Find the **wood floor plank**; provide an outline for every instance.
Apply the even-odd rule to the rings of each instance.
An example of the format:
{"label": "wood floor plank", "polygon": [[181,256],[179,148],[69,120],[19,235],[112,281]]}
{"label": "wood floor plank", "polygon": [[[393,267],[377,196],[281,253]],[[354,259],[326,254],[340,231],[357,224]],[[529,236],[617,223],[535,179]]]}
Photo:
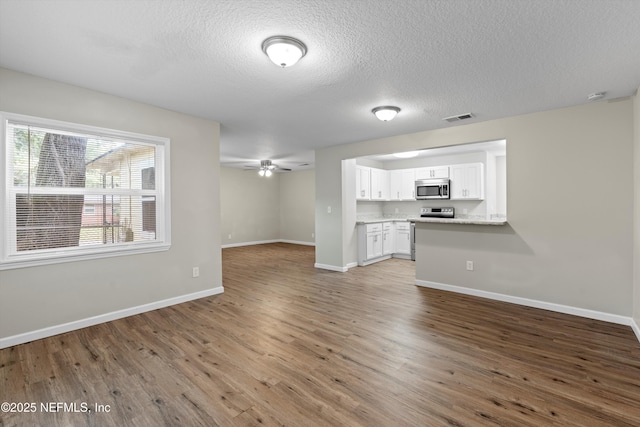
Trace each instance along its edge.
{"label": "wood floor plank", "polygon": [[108,404],[110,412],[70,412],[0,413],[0,426],[44,425],[49,426],[405,426],[640,426],[640,345],[629,327],[464,295],[415,286],[415,267],[412,261],[394,259],[340,273],[314,268],[314,247],[277,243],[222,250],[224,293],[17,346],[0,350],[0,401]]}

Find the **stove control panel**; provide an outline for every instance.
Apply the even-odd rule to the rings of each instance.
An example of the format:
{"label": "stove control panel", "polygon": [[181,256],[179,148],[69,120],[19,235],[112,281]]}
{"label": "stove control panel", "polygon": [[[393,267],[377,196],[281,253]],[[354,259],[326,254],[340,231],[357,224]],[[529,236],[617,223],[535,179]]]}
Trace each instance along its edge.
{"label": "stove control panel", "polygon": [[420,211],[420,217],[429,217],[450,218],[454,218],[455,212],[454,207],[433,208],[427,207],[423,207]]}

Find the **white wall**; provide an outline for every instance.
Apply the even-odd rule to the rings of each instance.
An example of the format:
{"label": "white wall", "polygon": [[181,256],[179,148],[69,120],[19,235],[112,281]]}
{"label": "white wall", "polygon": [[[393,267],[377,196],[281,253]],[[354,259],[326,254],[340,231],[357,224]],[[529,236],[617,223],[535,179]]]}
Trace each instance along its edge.
{"label": "white wall", "polygon": [[260,177],[256,171],[221,167],[221,239],[223,246],[230,246],[283,240],[298,243],[313,244],[315,229],[314,213],[315,199],[314,170],[276,173],[269,177]]}
{"label": "white wall", "polygon": [[279,174],[280,176],[280,239],[290,242],[297,243],[313,244],[315,240],[315,221],[314,217],[315,205],[315,170],[306,170]]}
{"label": "white wall", "polygon": [[[0,110],[16,113],[171,138],[172,247],[165,252],[117,257],[0,271],[0,340],[0,344],[15,341],[16,336],[22,337],[43,329],[124,310],[196,294],[222,292],[220,237],[219,180],[219,123],[185,115],[70,85],[63,84],[0,68]],[[200,267],[200,278],[191,278],[193,265]]]}
{"label": "white wall", "polygon": [[221,237],[222,245],[229,245],[250,242],[264,242],[278,239],[280,234],[280,216],[279,212],[280,194],[280,174],[275,174],[270,177],[260,177],[256,170],[245,170],[234,168],[222,167],[220,181]]}
{"label": "white wall", "polygon": [[640,90],[638,90],[634,98],[634,192],[634,283],[634,291],[633,302],[634,308],[635,332],[640,340]]}
{"label": "white wall", "polygon": [[[507,139],[507,168],[508,226],[500,228],[467,228],[460,226],[439,229],[438,241],[443,249],[449,236],[453,250],[432,250],[433,255],[443,254],[429,268],[416,262],[416,278],[466,286],[483,290],[630,317],[632,312],[633,228],[633,100],[626,99],[593,103],[569,108],[328,148],[316,151],[316,264],[343,269],[355,258],[355,248],[342,238],[352,225],[344,223],[342,218],[343,198],[341,178],[341,160],[367,155],[499,139]],[[475,276],[467,275],[459,261],[470,255],[463,246],[468,239],[479,262]],[[327,213],[326,205],[332,205],[332,213]],[[613,210],[600,209],[613,206]]]}

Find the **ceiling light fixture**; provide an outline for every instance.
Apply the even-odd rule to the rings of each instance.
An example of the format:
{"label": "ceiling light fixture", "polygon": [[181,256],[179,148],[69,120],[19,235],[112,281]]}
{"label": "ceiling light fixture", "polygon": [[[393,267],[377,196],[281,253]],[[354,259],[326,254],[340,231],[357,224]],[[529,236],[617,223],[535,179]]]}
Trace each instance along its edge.
{"label": "ceiling light fixture", "polygon": [[372,108],[372,112],[379,120],[384,121],[389,121],[395,118],[396,116],[401,110],[400,108],[393,106],[380,106],[373,109]]}
{"label": "ceiling light fixture", "polygon": [[294,38],[286,36],[273,36],[265,40],[262,45],[262,50],[270,59],[274,63],[282,68],[292,66],[301,58],[306,55],[307,49],[304,43]]}
{"label": "ceiling light fixture", "polygon": [[605,97],[606,93],[607,92],[595,92],[597,93],[593,93],[589,94],[587,98],[590,102],[599,100]]}
{"label": "ceiling light fixture", "polygon": [[260,168],[258,172],[259,176],[264,177],[270,177],[272,174],[272,170],[276,168],[276,166],[272,164],[273,163],[269,160],[263,160],[262,159]]}

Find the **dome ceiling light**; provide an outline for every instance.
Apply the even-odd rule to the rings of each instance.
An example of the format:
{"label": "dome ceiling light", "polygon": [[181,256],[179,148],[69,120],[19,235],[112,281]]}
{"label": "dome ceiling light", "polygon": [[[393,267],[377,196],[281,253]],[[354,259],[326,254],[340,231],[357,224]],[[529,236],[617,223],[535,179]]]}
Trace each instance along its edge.
{"label": "dome ceiling light", "polygon": [[597,93],[592,93],[588,95],[587,100],[591,102],[599,100],[605,97],[606,93],[607,92],[595,92]]}
{"label": "dome ceiling light", "polygon": [[400,108],[393,106],[380,106],[373,109],[372,108],[372,112],[379,120],[384,121],[389,121],[395,118],[396,116],[401,110]]}
{"label": "dome ceiling light", "polygon": [[262,45],[263,52],[277,65],[283,68],[292,66],[300,60],[307,52],[306,46],[300,41],[294,38],[286,36],[273,36],[265,40]]}

